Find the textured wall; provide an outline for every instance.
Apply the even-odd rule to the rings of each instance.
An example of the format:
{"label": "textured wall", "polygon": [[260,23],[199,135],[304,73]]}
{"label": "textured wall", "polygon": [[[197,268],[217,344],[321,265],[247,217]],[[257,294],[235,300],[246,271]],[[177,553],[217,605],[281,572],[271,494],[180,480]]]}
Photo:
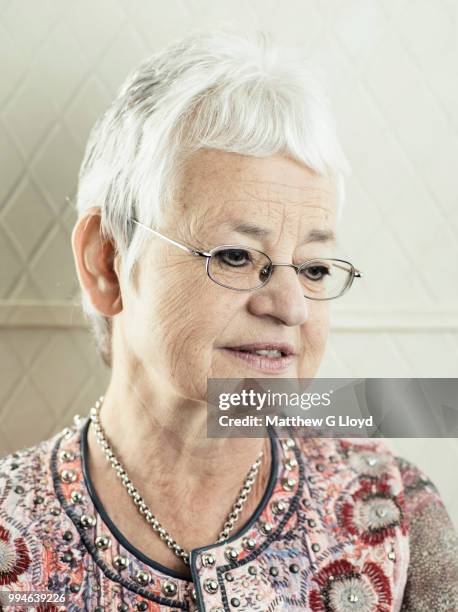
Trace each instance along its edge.
{"label": "textured wall", "polygon": [[[342,142],[354,172],[348,188],[348,207],[342,223],[341,256],[351,258],[364,273],[364,279],[334,306],[334,324],[328,354],[320,372],[322,376],[458,376],[458,276],[456,236],[458,232],[458,101],[457,0],[258,0],[116,1],[0,0],[0,264],[0,449],[2,453],[40,440],[67,424],[74,413],[84,414],[103,389],[108,374],[96,357],[75,302],[77,283],[70,247],[70,233],[76,217],[66,198],[74,196],[78,169],[89,128],[109,102],[119,84],[136,62],[191,27],[229,23],[273,31],[281,41],[300,46],[325,74]],[[417,462],[437,483],[458,526],[458,485],[450,467],[458,461],[457,441],[399,440],[392,443],[399,453]]]}

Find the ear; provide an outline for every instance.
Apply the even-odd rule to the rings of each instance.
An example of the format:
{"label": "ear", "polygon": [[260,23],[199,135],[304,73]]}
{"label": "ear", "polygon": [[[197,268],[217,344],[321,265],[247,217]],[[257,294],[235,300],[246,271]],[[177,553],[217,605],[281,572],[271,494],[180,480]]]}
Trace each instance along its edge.
{"label": "ear", "polygon": [[79,219],[75,225],[72,234],[72,245],[79,281],[82,287],[89,297],[94,307],[103,315],[111,317],[122,311],[122,302],[120,286],[116,269],[116,249],[112,241],[104,240],[100,232],[101,218],[101,208],[93,207],[86,212],[84,216]]}

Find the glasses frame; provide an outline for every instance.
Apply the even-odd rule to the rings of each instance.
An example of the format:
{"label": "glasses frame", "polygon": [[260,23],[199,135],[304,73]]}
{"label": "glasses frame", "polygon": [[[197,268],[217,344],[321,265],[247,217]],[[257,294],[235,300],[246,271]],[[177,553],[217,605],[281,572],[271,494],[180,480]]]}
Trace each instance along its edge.
{"label": "glasses frame", "polygon": [[[349,265],[350,269],[347,282],[342,289],[336,296],[323,298],[310,297],[304,294],[304,298],[316,301],[327,301],[340,297],[349,290],[355,278],[362,278],[362,273],[349,262],[345,260],[332,258],[316,258],[308,259],[299,266],[291,263],[285,263],[273,262],[269,255],[253,247],[239,244],[226,244],[215,247],[209,251],[202,250],[172,239],[142,223],[135,218],[131,217],[132,222],[177,247],[196,257],[202,257],[206,258],[206,271],[207,275],[214,283],[234,291],[253,291],[261,288],[269,282],[272,276],[274,268],[278,266],[292,267],[298,276],[305,266],[315,261],[319,262],[324,261],[333,262],[337,267],[339,263]],[[219,250],[229,248],[240,248],[258,252],[266,257],[270,263],[269,270],[270,270],[268,278],[257,287],[246,289],[240,289],[225,285],[219,282],[212,277],[209,271],[210,260]]]}

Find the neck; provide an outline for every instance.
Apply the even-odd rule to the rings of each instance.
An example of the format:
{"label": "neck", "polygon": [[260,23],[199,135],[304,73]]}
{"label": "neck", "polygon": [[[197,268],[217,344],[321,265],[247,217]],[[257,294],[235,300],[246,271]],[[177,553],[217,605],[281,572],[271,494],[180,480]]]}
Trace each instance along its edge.
{"label": "neck", "polygon": [[[249,519],[265,492],[271,471],[271,450],[269,437],[259,438],[206,438],[206,403],[187,401],[151,386],[115,384],[113,376],[98,416],[108,442],[147,504],[166,529],[172,531],[177,539],[182,535],[181,545],[190,547],[208,544],[215,541],[238,495],[250,468],[262,450],[264,455],[254,484],[234,529],[238,530]],[[94,434],[94,428],[90,426],[88,437],[91,470],[97,488],[113,486],[122,491],[123,487],[106,460]],[[180,519],[188,524],[193,519],[196,531],[200,526],[201,530],[193,539]],[[115,499],[122,500],[124,506],[129,506],[127,498],[118,492]],[[192,518],[189,511],[178,516],[176,510],[183,507],[192,509]],[[126,512],[137,512],[132,501]],[[110,504],[110,491],[101,496]]]}

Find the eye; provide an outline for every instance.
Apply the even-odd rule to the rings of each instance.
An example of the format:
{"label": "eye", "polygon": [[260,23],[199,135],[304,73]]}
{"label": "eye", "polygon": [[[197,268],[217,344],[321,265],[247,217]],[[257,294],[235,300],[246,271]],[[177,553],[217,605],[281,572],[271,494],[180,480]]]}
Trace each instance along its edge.
{"label": "eye", "polygon": [[330,269],[323,264],[312,264],[302,269],[301,274],[304,275],[306,279],[314,281],[320,281],[324,279],[326,275],[330,275]]}
{"label": "eye", "polygon": [[233,267],[242,267],[252,262],[252,260],[249,252],[243,249],[227,249],[218,252],[214,255],[220,263],[226,264]]}

